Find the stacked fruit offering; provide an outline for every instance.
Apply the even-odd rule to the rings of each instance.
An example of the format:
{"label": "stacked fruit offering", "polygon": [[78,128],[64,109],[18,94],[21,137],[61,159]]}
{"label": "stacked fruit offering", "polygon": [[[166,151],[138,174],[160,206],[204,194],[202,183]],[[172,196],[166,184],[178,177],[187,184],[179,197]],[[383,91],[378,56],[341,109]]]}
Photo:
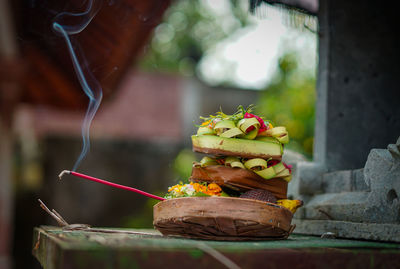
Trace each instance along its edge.
{"label": "stacked fruit offering", "polygon": [[260,200],[284,206],[293,212],[302,204],[300,200],[287,200],[287,186],[291,179],[291,167],[282,161],[283,145],[289,142],[289,137],[285,127],[274,127],[271,122],[259,116],[253,114],[251,107],[246,109],[240,106],[235,114],[229,115],[225,114],[221,111],[206,118],[202,117],[202,122],[198,129],[197,134],[192,136],[193,151],[208,154],[199,161],[193,164],[192,173],[189,184],[179,184],[171,187],[166,197],[173,198],[192,196],[228,196]]}

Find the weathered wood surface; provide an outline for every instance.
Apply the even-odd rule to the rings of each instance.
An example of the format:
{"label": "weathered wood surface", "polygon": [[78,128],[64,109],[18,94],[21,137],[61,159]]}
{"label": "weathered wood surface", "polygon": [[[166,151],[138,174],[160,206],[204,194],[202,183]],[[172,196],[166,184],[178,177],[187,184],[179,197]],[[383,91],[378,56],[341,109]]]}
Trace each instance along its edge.
{"label": "weathered wood surface", "polygon": [[[365,268],[400,268],[400,244],[383,243],[364,241],[333,239],[323,239],[311,236],[291,235],[287,240],[247,242],[230,242],[195,240],[185,239],[177,237],[165,237],[153,230],[118,229],[118,230],[132,233],[113,233],[78,231],[64,231],[59,227],[43,226],[34,230],[33,245],[33,254],[45,269],[94,268],[98,269],[109,268],[221,268],[226,268],[223,264],[204,250],[208,248],[217,251],[235,263],[241,268]],[[111,232],[116,229],[106,228]]]}
{"label": "weathered wood surface", "polygon": [[222,197],[188,197],[184,198],[169,199],[159,203],[154,206],[154,225],[163,235],[182,235],[186,237],[193,238],[220,240],[230,240],[234,241],[245,240],[261,240],[282,239],[287,238],[293,228],[291,225],[292,213],[288,210],[277,205],[260,201],[249,199]]}

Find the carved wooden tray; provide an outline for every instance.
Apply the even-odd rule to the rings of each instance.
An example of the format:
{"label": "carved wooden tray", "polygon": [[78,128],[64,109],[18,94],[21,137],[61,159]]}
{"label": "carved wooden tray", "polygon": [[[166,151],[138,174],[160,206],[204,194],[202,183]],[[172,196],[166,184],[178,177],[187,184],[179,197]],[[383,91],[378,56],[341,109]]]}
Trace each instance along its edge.
{"label": "carved wooden tray", "polygon": [[154,219],[153,223],[156,229],[160,231],[163,235],[175,235],[198,239],[239,241],[250,240],[269,240],[286,239],[294,229],[294,225],[291,225],[292,213],[287,209],[275,204],[249,199],[226,197],[186,197],[182,198],[170,199],[160,202],[154,206]]}

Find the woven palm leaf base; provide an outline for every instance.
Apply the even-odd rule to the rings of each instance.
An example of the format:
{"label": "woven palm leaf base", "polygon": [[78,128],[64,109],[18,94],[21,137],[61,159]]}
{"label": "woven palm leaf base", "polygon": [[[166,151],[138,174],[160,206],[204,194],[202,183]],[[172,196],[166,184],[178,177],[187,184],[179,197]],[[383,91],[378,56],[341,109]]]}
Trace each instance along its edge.
{"label": "woven palm leaf base", "polygon": [[182,198],[170,199],[160,202],[154,206],[154,219],[153,223],[156,229],[164,235],[182,236],[197,239],[222,240],[234,241],[255,240],[271,240],[286,239],[294,229],[294,225],[291,225],[292,213],[287,209],[275,204],[249,199],[225,197],[186,197]]}

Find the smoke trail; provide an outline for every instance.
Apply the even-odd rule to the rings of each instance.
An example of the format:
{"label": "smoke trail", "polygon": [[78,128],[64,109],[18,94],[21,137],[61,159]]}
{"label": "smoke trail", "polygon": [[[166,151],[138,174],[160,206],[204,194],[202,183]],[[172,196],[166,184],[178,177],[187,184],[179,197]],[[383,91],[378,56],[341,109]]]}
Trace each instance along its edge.
{"label": "smoke trail", "polygon": [[[100,9],[101,5],[98,5],[96,9],[93,4],[94,0],[89,0],[85,11],[80,13],[63,12],[56,16],[52,25],[53,29],[64,38],[77,76],[80,84],[84,92],[89,98],[89,104],[82,125],[81,133],[82,137],[82,147],[81,152],[73,167],[74,172],[77,168],[90,149],[90,127],[93,119],[100,105],[102,98],[102,90],[101,86],[95,78],[87,65],[83,55],[79,58],[86,64],[80,64],[79,60],[72,44],[70,36],[82,32],[89,24]],[[75,19],[75,22],[71,25],[63,24],[62,20]],[[89,85],[87,77],[91,80],[92,87]]]}

